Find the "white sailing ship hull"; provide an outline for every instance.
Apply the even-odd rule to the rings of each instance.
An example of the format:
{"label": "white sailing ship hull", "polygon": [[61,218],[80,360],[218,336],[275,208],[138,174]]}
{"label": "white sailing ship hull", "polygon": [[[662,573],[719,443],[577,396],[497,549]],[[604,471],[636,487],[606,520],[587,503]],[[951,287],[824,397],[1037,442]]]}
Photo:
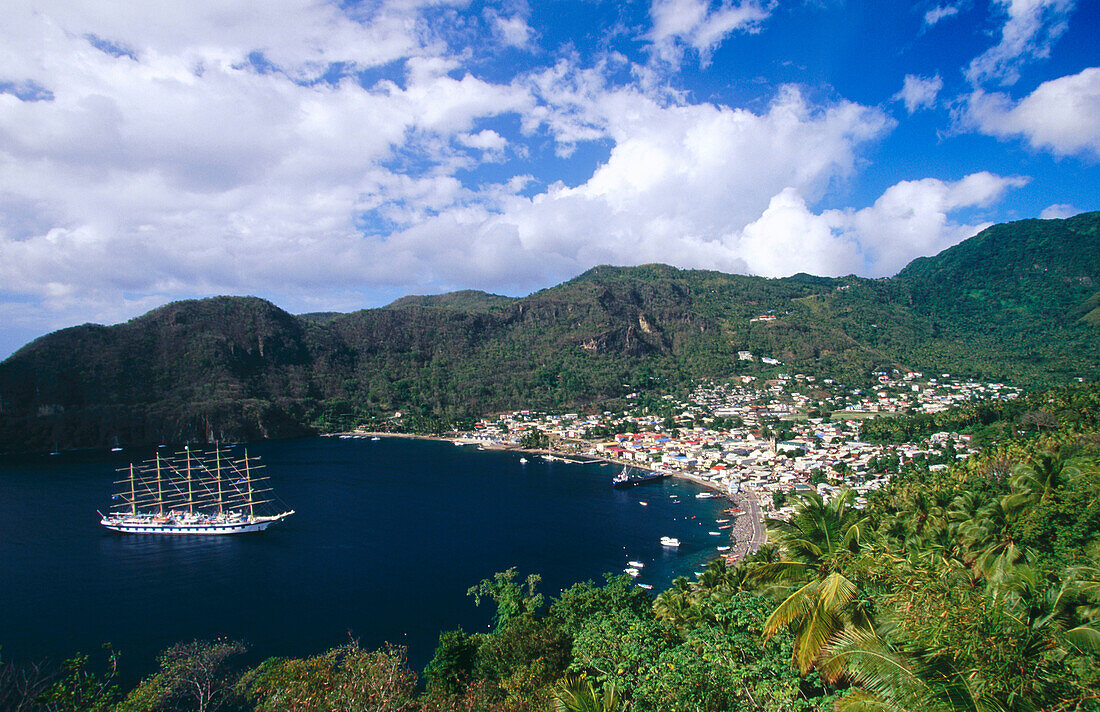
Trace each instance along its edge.
{"label": "white sailing ship hull", "polygon": [[210,523],[187,523],[179,522],[155,523],[150,521],[134,522],[103,518],[99,524],[112,531],[128,534],[199,535],[229,535],[261,532],[265,530],[273,523],[293,513],[293,511],[272,517],[258,517],[249,521]]}

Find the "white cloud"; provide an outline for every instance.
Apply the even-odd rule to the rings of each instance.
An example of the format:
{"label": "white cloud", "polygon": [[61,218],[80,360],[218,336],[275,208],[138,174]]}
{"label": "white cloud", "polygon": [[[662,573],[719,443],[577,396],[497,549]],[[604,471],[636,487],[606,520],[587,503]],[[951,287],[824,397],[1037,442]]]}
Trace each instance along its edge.
{"label": "white cloud", "polygon": [[[438,9],[437,0],[386,0],[344,13],[334,4],[278,0],[258,10],[243,2],[198,4],[192,12],[155,4],[125,11],[113,5],[19,4],[0,28],[0,80],[43,88],[40,97],[0,94],[0,290],[2,319],[21,328],[48,321],[116,321],[167,299],[218,293],[261,293],[290,308],[314,309],[355,307],[355,295],[474,287],[518,293],[560,281],[598,263],[669,262],[680,266],[777,274],[798,271],[879,274],[959,239],[976,226],[951,214],[995,199],[1016,181],[980,173],[957,183],[918,181],[897,184],[865,210],[814,212],[813,206],[856,174],[867,150],[896,124],[883,110],[840,99],[815,103],[798,87],[780,87],[769,104],[753,110],[696,102],[655,80],[664,70],[609,51],[590,67],[568,54],[552,65],[501,82],[467,72],[468,46],[452,52],[438,38],[470,31],[470,18]],[[732,32],[758,29],[773,5],[664,0],[654,4],[653,47],[674,57],[687,46],[704,58]],[[583,143],[597,143],[607,158],[567,184],[535,181],[544,166],[506,162],[532,150],[566,155]],[[936,91],[923,84],[901,98],[913,110],[935,101]],[[361,86],[355,73],[332,68],[381,66],[380,79]],[[614,84],[612,77],[636,77],[633,84]],[[91,35],[128,50],[115,52]]]}
{"label": "white cloud", "polygon": [[464,145],[485,151],[502,151],[507,144],[506,139],[496,132],[492,130],[487,129],[475,134],[464,134],[459,137],[460,142]]}
{"label": "white cloud", "polygon": [[[587,180],[574,188],[556,183],[532,198],[503,194],[493,210],[454,209],[389,236],[383,247],[387,259],[415,266],[416,272],[442,285],[473,285],[501,289],[516,284],[549,283],[570,277],[595,264],[663,262],[684,266],[742,272],[750,268],[740,242],[742,229],[767,209],[774,196],[789,186],[814,200],[853,172],[861,147],[888,132],[893,122],[879,110],[845,102],[815,108],[794,88],[783,89],[764,113],[704,104],[666,103],[633,89],[604,90],[579,106],[580,87],[592,88],[581,78],[556,75],[555,81],[533,78],[546,90],[544,97],[559,97],[569,104],[567,114],[613,142],[609,158]],[[544,118],[570,136],[576,131],[569,119],[557,123],[553,101]],[[777,247],[776,260],[789,263],[800,256]]]}
{"label": "white cloud", "polygon": [[930,78],[925,78],[914,75],[905,75],[903,87],[892,99],[897,100],[902,100],[909,114],[912,114],[920,108],[934,108],[939,91],[943,88],[943,82],[938,74]]}
{"label": "white cloud", "polygon": [[1070,217],[1082,212],[1070,204],[1053,204],[1044,209],[1040,214],[1040,219],[1062,219]]}
{"label": "white cloud", "polygon": [[967,68],[965,73],[970,83],[977,84],[987,81],[995,81],[1005,85],[1014,84],[1019,78],[1019,69],[1028,62],[1047,57],[1053,44],[1068,28],[1068,18],[1074,7],[1075,0],[996,0],[995,4],[1000,5],[1006,16],[999,43],[975,58]]}
{"label": "white cloud", "polygon": [[746,264],[753,273],[776,277],[803,271],[815,274],[837,276],[853,272],[869,276],[888,276],[894,274],[916,257],[935,254],[977,233],[990,223],[958,223],[950,219],[950,213],[963,209],[987,206],[998,200],[1008,189],[1024,185],[1027,180],[1019,177],[1002,177],[982,171],[952,183],[933,179],[899,182],[885,191],[872,206],[856,211],[827,210],[818,215],[811,212],[797,190],[789,188],[774,197],[759,219],[745,227],[740,247]]}
{"label": "white cloud", "polygon": [[505,17],[494,10],[486,10],[486,16],[492,27],[494,35],[506,46],[522,49],[531,49],[534,33],[524,17],[518,14],[509,17]]}
{"label": "white cloud", "polygon": [[942,20],[955,15],[959,13],[959,7],[954,5],[940,5],[926,12],[924,16],[924,25],[930,27],[935,25]]}
{"label": "white cloud", "polygon": [[771,277],[787,276],[800,272],[834,276],[852,272],[860,262],[859,245],[839,229],[843,227],[843,215],[838,213],[815,215],[808,208],[801,194],[795,188],[787,188],[772,198],[767,208],[758,219],[746,226],[742,232],[739,247],[750,273]]}
{"label": "white cloud", "polygon": [[686,45],[696,51],[705,65],[711,54],[729,35],[737,31],[756,32],[771,14],[772,6],[759,0],[745,0],[735,3],[730,0],[723,0],[717,7],[711,7],[711,0],[652,0],[650,13],[653,24],[650,36],[657,54],[662,60],[678,64],[682,56],[682,45]]}
{"label": "white cloud", "polygon": [[[360,231],[423,219],[469,200],[471,194],[451,173],[470,164],[469,146],[494,161],[505,139],[475,124],[503,113],[528,111],[533,102],[527,90],[459,74],[456,62],[432,54],[434,46],[422,37],[414,14],[378,4],[366,24],[333,15],[333,6],[285,3],[253,13],[247,5],[198,6],[194,15],[177,18],[170,9],[146,35],[139,31],[148,9],[143,4],[134,18],[106,7],[96,16],[61,7],[19,14],[0,31],[1,70],[40,83],[52,93],[51,101],[27,101],[0,93],[0,292],[43,300],[65,311],[57,297],[152,292],[168,295],[255,291],[275,283],[287,291],[365,284],[376,269]],[[384,81],[366,89],[348,77],[334,83],[303,84],[297,79],[330,60],[366,64],[410,54],[404,84]],[[91,31],[133,48],[136,58],[100,51],[85,36]],[[256,69],[243,59],[258,48],[287,72]],[[287,12],[262,40],[268,12]],[[42,48],[22,56],[20,44]],[[404,162],[426,166],[409,172]],[[403,22],[386,24],[391,12]]]}
{"label": "white cloud", "polygon": [[1003,93],[988,94],[978,90],[971,94],[966,105],[965,120],[982,132],[1000,138],[1023,137],[1034,149],[1046,149],[1057,155],[1085,154],[1100,158],[1100,67],[1093,67],[1076,74],[1044,82],[1025,98],[1015,103]]}
{"label": "white cloud", "polygon": [[[0,68],[14,77],[32,79],[47,87],[58,75],[74,41],[90,35],[129,49],[145,64],[167,57],[180,58],[189,69],[246,62],[251,53],[260,52],[271,64],[297,77],[313,77],[325,72],[332,62],[349,62],[365,67],[385,64],[433,46],[433,27],[417,15],[420,8],[443,4],[432,0],[395,0],[359,5],[351,14],[341,11],[337,4],[307,0],[274,0],[260,4],[242,0],[198,0],[182,3],[159,0],[137,3],[73,3],[60,0],[16,0],[6,5]],[[87,43],[88,56],[100,52]],[[63,53],[56,61],[52,55],[59,48]]]}

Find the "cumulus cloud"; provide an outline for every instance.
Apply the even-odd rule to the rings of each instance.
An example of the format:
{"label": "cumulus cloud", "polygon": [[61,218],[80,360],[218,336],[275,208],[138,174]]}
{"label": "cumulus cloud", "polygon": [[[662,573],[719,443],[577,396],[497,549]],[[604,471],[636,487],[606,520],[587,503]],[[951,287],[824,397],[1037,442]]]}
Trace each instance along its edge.
{"label": "cumulus cloud", "polygon": [[[64,290],[87,293],[154,291],[166,295],[252,291],[269,283],[303,291],[341,281],[362,286],[372,264],[361,234],[435,214],[467,199],[470,193],[451,173],[469,165],[468,147],[493,155],[503,149],[503,137],[490,130],[474,130],[476,122],[505,113],[526,111],[532,101],[527,90],[459,74],[455,62],[436,56],[407,11],[401,24],[387,23],[388,6],[378,5],[365,23],[332,15],[334,6],[285,2],[278,35],[260,38],[269,7],[255,17],[249,6],[217,5],[224,16],[201,6],[173,29],[159,24],[146,35],[138,31],[145,5],[132,17],[107,9],[91,18],[61,7],[23,14],[4,31],[2,70],[46,84],[52,94],[47,101],[0,94],[0,291],[48,300]],[[331,82],[302,82],[301,77],[314,65],[337,59],[364,65],[408,54],[404,82],[382,81],[366,88],[348,77]],[[87,29],[127,44],[133,53],[106,52],[89,40]],[[284,69],[277,71],[245,60],[257,48]],[[29,36],[43,48],[23,56],[15,49]]]}
{"label": "cumulus cloud", "polygon": [[752,32],[758,31],[763,23],[771,14],[772,6],[757,0],[742,0],[737,3],[725,0],[714,8],[709,0],[653,0],[650,10],[653,27],[650,35],[657,55],[662,59],[676,64],[680,61],[684,45],[695,50],[704,64],[708,62],[711,54],[729,35],[737,31]]}
{"label": "cumulus cloud", "polygon": [[953,183],[930,179],[899,182],[885,191],[872,206],[856,211],[827,210],[817,215],[810,210],[796,189],[788,188],[773,198],[759,219],[745,227],[741,244],[743,257],[751,272],[773,277],[788,276],[800,271],[835,276],[853,272],[870,276],[890,276],[918,256],[935,254],[973,235],[988,226],[988,222],[964,223],[952,221],[950,214],[962,209],[987,206],[998,200],[1008,189],[1025,185],[1026,179],[1019,177],[1002,177],[981,171]]}
{"label": "cumulus cloud", "polygon": [[[439,287],[470,286],[499,290],[557,282],[596,264],[662,262],[684,266],[744,272],[750,269],[740,244],[742,228],[760,216],[774,196],[790,186],[807,199],[817,199],[834,184],[852,174],[862,148],[887,133],[894,123],[880,110],[844,101],[825,106],[813,106],[796,87],[783,88],[764,112],[656,98],[636,88],[595,88],[584,70],[572,73],[560,67],[530,79],[544,111],[536,112],[551,130],[573,138],[579,124],[612,144],[608,159],[586,180],[573,188],[557,182],[528,198],[503,185],[491,200],[459,201],[435,215],[409,222],[371,245],[371,253],[381,264],[400,265],[401,274],[414,274]],[[794,257],[776,248],[780,260]]]}
{"label": "cumulus cloud", "polygon": [[994,81],[1004,85],[1014,84],[1019,78],[1020,67],[1029,62],[1047,57],[1054,42],[1064,33],[1068,26],[1068,18],[1074,7],[1076,0],[995,0],[1006,15],[998,44],[975,58],[966,69],[966,76],[971,83],[978,84],[987,81]]}
{"label": "cumulus cloud", "polygon": [[1001,138],[1021,137],[1036,149],[1046,149],[1057,155],[1085,154],[1100,158],[1100,68],[1094,66],[1079,73],[1044,82],[1029,95],[1016,103],[1004,93],[985,93],[979,90],[970,95],[967,102],[965,118],[973,127],[984,133]]}
{"label": "cumulus cloud", "polygon": [[903,101],[909,115],[921,108],[934,108],[939,91],[943,88],[943,82],[938,74],[930,78],[925,78],[914,75],[905,75],[903,87],[892,99]]}
{"label": "cumulus cloud", "polygon": [[486,129],[475,134],[464,134],[459,137],[460,142],[467,146],[487,151],[498,152],[503,150],[507,143],[505,138],[493,130]]}
{"label": "cumulus cloud", "polygon": [[[979,173],[956,183],[900,182],[864,210],[816,211],[815,204],[844,185],[895,123],[882,109],[841,99],[812,100],[802,88],[786,85],[754,110],[696,101],[657,82],[620,79],[662,73],[609,51],[589,65],[566,53],[551,66],[491,79],[467,70],[468,48],[447,49],[447,21],[460,36],[471,24],[438,0],[387,0],[348,8],[299,0],[278,0],[258,10],[244,2],[194,3],[192,12],[154,3],[124,11],[110,5],[71,7],[58,3],[17,4],[0,32],[0,82],[19,89],[0,94],[0,296],[4,323],[58,326],[90,319],[113,322],[172,298],[228,293],[264,294],[293,309],[353,308],[360,296],[468,287],[519,293],[560,281],[596,264],[654,262],[770,275],[795,272],[883,274],[974,232],[978,224],[955,217],[959,211],[987,204],[1020,181]],[[689,48],[704,57],[733,31],[751,31],[767,18],[771,4],[660,0],[653,5],[652,47],[673,53]],[[534,151],[565,157],[584,143],[606,151],[602,162],[575,173],[571,183],[547,182],[540,164],[509,162]],[[916,78],[919,84],[898,96],[913,111],[936,101],[935,79]],[[524,17],[513,5],[493,19]]]}
{"label": "cumulus cloud", "polygon": [[924,25],[930,27],[935,25],[942,20],[955,15],[959,13],[959,7],[955,5],[941,5],[933,8],[925,13],[924,18]]}
{"label": "cumulus cloud", "polygon": [[1062,219],[1070,217],[1082,212],[1070,204],[1053,204],[1044,209],[1040,214],[1040,219]]}
{"label": "cumulus cloud", "polygon": [[522,15],[516,14],[509,17],[504,16],[494,10],[486,10],[486,17],[490,23],[495,37],[506,46],[522,49],[529,49],[531,45],[534,34],[532,29]]}
{"label": "cumulus cloud", "polygon": [[[429,0],[396,0],[359,5],[349,14],[334,4],[300,0],[274,0],[260,4],[239,0],[199,0],[182,4],[159,0],[137,3],[106,3],[87,6],[56,0],[17,0],[6,4],[4,41],[0,48],[4,71],[19,78],[31,78],[46,87],[55,79],[74,38],[87,38],[89,51],[116,54],[103,48],[122,47],[135,59],[152,64],[162,58],[183,58],[191,70],[201,71],[209,62],[216,65],[246,62],[250,56],[261,56],[271,67],[302,79],[325,73],[333,63],[350,63],[364,67],[381,65],[414,54],[435,43],[431,24],[424,21],[418,10],[448,2]],[[51,55],[56,49],[63,52],[56,62]]]}

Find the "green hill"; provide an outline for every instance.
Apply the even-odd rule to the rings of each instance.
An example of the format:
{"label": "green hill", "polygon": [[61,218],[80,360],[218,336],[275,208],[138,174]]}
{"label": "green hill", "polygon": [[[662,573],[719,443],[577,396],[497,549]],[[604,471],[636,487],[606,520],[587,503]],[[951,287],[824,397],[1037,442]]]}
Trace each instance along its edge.
{"label": "green hill", "polygon": [[387,308],[399,308],[413,306],[434,307],[466,311],[488,311],[491,307],[509,303],[515,298],[491,294],[476,290],[461,290],[449,293],[434,295],[412,295],[400,298],[389,304]]}
{"label": "green hill", "polygon": [[[59,331],[32,342],[0,364],[0,450],[17,450],[173,441],[284,437],[381,418],[401,409],[425,427],[504,408],[578,407],[651,385],[672,388],[698,378],[787,371],[825,374],[859,384],[873,370],[892,367],[955,373],[1034,386],[1096,376],[1100,363],[1100,273],[1100,212],[1062,220],[1027,220],[993,227],[935,257],[917,259],[893,279],[824,278],[801,274],[781,280],[652,265],[594,268],[565,283],[518,299],[469,290],[442,295],[407,297],[379,309],[294,316],[258,298],[223,297],[174,303],[117,326],[86,325]],[[761,355],[781,360],[781,368],[761,365]],[[757,360],[739,361],[738,351],[751,351]]]}

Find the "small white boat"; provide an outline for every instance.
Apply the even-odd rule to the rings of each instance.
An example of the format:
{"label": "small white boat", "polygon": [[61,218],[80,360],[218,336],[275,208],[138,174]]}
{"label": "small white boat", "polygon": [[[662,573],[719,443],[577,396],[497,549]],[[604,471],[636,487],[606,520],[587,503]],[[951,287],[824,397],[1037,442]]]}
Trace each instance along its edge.
{"label": "small white boat", "polygon": [[624,573],[632,577],[637,577],[640,573],[639,569],[631,567],[624,569]]}
{"label": "small white boat", "polygon": [[716,523],[721,524],[722,524],[726,523],[730,521],[729,519],[715,519]]}
{"label": "small white boat", "polygon": [[663,546],[675,548],[680,546],[680,540],[677,538],[665,536],[660,539],[661,546]]}
{"label": "small white boat", "polygon": [[651,590],[653,589],[653,584],[639,583],[638,586],[644,588],[642,589]]}
{"label": "small white boat", "polygon": [[710,535],[719,536],[720,536],[720,532],[718,531],[710,531],[708,532]]}
{"label": "small white boat", "polygon": [[381,438],[376,436],[371,438],[372,441],[379,441],[380,439]]}
{"label": "small white boat", "polygon": [[521,457],[520,459],[519,457],[519,463],[522,464],[526,464],[529,462],[528,461],[525,457]]}
{"label": "small white boat", "polygon": [[729,546],[718,546],[716,551],[728,551],[731,547]]}
{"label": "small white boat", "polygon": [[636,560],[628,561],[628,565],[632,567],[639,568],[644,568],[645,564],[642,562]]}
{"label": "small white boat", "polygon": [[702,492],[695,495],[696,499],[705,499],[714,498],[716,495],[710,492]]}
{"label": "small white boat", "polygon": [[648,503],[644,501],[640,501],[639,504],[642,506],[648,506]]}

